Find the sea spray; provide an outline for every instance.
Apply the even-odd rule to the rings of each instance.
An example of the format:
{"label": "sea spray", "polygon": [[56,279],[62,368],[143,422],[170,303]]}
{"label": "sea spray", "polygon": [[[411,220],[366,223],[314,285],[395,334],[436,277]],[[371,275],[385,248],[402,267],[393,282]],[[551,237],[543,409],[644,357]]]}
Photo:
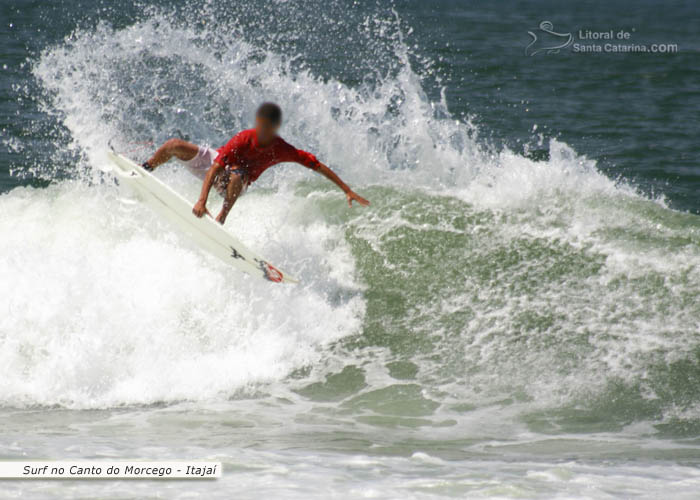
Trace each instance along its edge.
{"label": "sea spray", "polygon": [[[76,181],[56,183],[47,190],[16,190],[2,198],[6,213],[23,213],[19,219],[5,220],[5,267],[33,270],[6,281],[4,292],[14,311],[33,311],[4,317],[5,342],[8,374],[3,397],[14,404],[59,404],[82,407],[225,398],[242,389],[270,384],[312,401],[339,400],[351,411],[435,422],[461,421],[460,408],[509,401],[527,414],[591,401],[603,409],[616,393],[637,404],[640,420],[655,412],[678,412],[673,366],[695,365],[693,332],[699,310],[691,298],[698,287],[698,228],[695,218],[667,210],[663,200],[646,200],[631,184],[602,175],[594,162],[559,140],[549,140],[546,159],[537,161],[480,140],[477,126],[450,116],[444,98],[430,99],[424,72],[415,69],[395,13],[366,29],[383,34],[381,70],[354,86],[316,74],[300,53],[278,52],[227,16],[210,23],[206,8],[187,21],[153,8],[142,20],[119,28],[105,22],[77,30],[61,44],[45,49],[32,68],[45,93],[44,103],[70,133],[69,147],[80,152],[81,167],[59,173]],[[245,126],[262,96],[280,103],[285,112],[284,138],[316,153],[373,201],[371,209],[347,211],[341,196],[303,169],[283,164],[264,176],[237,206],[228,227],[244,240],[303,279],[301,288],[270,291],[214,263],[113,183],[103,153],[109,141],[119,149],[145,140],[157,143],[173,135],[216,146]],[[157,174],[194,200],[199,186],[173,165]],[[42,290],[40,305],[26,305]]]}

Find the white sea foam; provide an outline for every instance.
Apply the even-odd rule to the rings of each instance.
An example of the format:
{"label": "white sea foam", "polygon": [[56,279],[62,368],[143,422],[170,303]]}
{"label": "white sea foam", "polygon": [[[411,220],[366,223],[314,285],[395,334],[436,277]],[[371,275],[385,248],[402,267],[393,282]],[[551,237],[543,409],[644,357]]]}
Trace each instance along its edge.
{"label": "white sea foam", "polygon": [[[186,399],[224,398],[252,383],[280,379],[296,367],[318,361],[320,346],[357,331],[363,312],[363,300],[357,295],[332,303],[326,296],[342,286],[328,274],[332,267],[342,268],[348,252],[326,252],[324,242],[333,241],[339,246],[334,229],[296,221],[286,210],[290,199],[284,195],[260,205],[259,218],[247,221],[245,235],[253,246],[272,255],[285,256],[288,267],[306,270],[306,283],[296,287],[274,286],[249,278],[208,257],[142,207],[122,204],[112,187],[63,182],[42,190],[18,189],[0,198],[0,231],[4,236],[0,243],[0,295],[5,311],[0,317],[2,335],[0,396],[5,404],[62,404],[72,407],[96,407]],[[287,225],[270,229],[264,217],[287,219]],[[285,240],[289,251],[283,253],[274,247]],[[343,276],[345,286],[352,286],[352,277]]]}

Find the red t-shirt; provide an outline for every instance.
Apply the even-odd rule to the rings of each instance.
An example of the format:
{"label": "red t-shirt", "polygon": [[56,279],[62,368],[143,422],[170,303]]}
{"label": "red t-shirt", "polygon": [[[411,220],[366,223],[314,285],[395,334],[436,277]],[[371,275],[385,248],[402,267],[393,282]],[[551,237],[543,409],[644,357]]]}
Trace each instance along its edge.
{"label": "red t-shirt", "polygon": [[318,170],[320,163],[313,154],[297,149],[278,136],[270,145],[263,147],[259,146],[255,129],[249,129],[241,132],[236,135],[224,146],[219,149],[216,161],[223,166],[239,166],[248,170],[248,184],[252,183],[268,168],[278,163],[285,162],[295,162],[314,170]]}

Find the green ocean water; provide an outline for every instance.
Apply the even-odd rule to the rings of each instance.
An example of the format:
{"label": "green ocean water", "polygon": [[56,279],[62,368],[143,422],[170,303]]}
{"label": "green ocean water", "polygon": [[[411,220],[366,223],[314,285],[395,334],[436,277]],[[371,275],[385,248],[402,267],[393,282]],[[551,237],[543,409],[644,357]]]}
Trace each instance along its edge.
{"label": "green ocean water", "polygon": [[[216,482],[3,482],[0,489],[6,497],[59,498],[439,498],[694,498],[700,484],[700,243],[698,147],[693,128],[698,108],[698,9],[691,3],[622,2],[563,6],[550,2],[467,5],[461,2],[327,3],[65,3],[60,6],[21,1],[2,5],[0,203],[0,458],[220,460],[225,474]],[[373,203],[368,209],[348,208],[341,193],[303,169],[281,164],[262,177],[239,202],[225,227],[301,280],[297,287],[274,287],[237,273],[202,252],[114,182],[104,152],[108,142],[136,160],[148,155],[154,144],[174,135],[217,147],[245,127],[261,99],[277,100],[285,111],[284,138],[316,154]],[[546,19],[560,32],[629,31],[635,44],[678,44],[677,53],[525,53],[530,35]],[[192,200],[201,186],[173,162],[157,175]]]}

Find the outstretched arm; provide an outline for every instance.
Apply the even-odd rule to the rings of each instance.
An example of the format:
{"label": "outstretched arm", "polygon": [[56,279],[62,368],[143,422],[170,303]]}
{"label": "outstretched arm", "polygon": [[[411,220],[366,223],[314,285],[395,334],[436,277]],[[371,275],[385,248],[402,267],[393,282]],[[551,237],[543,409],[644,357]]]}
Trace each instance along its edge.
{"label": "outstretched arm", "polygon": [[323,163],[318,162],[318,167],[316,170],[338,186],[345,193],[349,206],[352,206],[352,201],[355,201],[363,206],[368,206],[370,202],[357,194],[346,184],[342,180],[339,176]]}
{"label": "outstretched arm", "polygon": [[194,206],[192,211],[194,215],[200,218],[204,216],[207,211],[206,205],[209,193],[213,185],[215,180],[224,167],[219,163],[216,160],[209,169],[205,177],[200,195],[200,197]]}

